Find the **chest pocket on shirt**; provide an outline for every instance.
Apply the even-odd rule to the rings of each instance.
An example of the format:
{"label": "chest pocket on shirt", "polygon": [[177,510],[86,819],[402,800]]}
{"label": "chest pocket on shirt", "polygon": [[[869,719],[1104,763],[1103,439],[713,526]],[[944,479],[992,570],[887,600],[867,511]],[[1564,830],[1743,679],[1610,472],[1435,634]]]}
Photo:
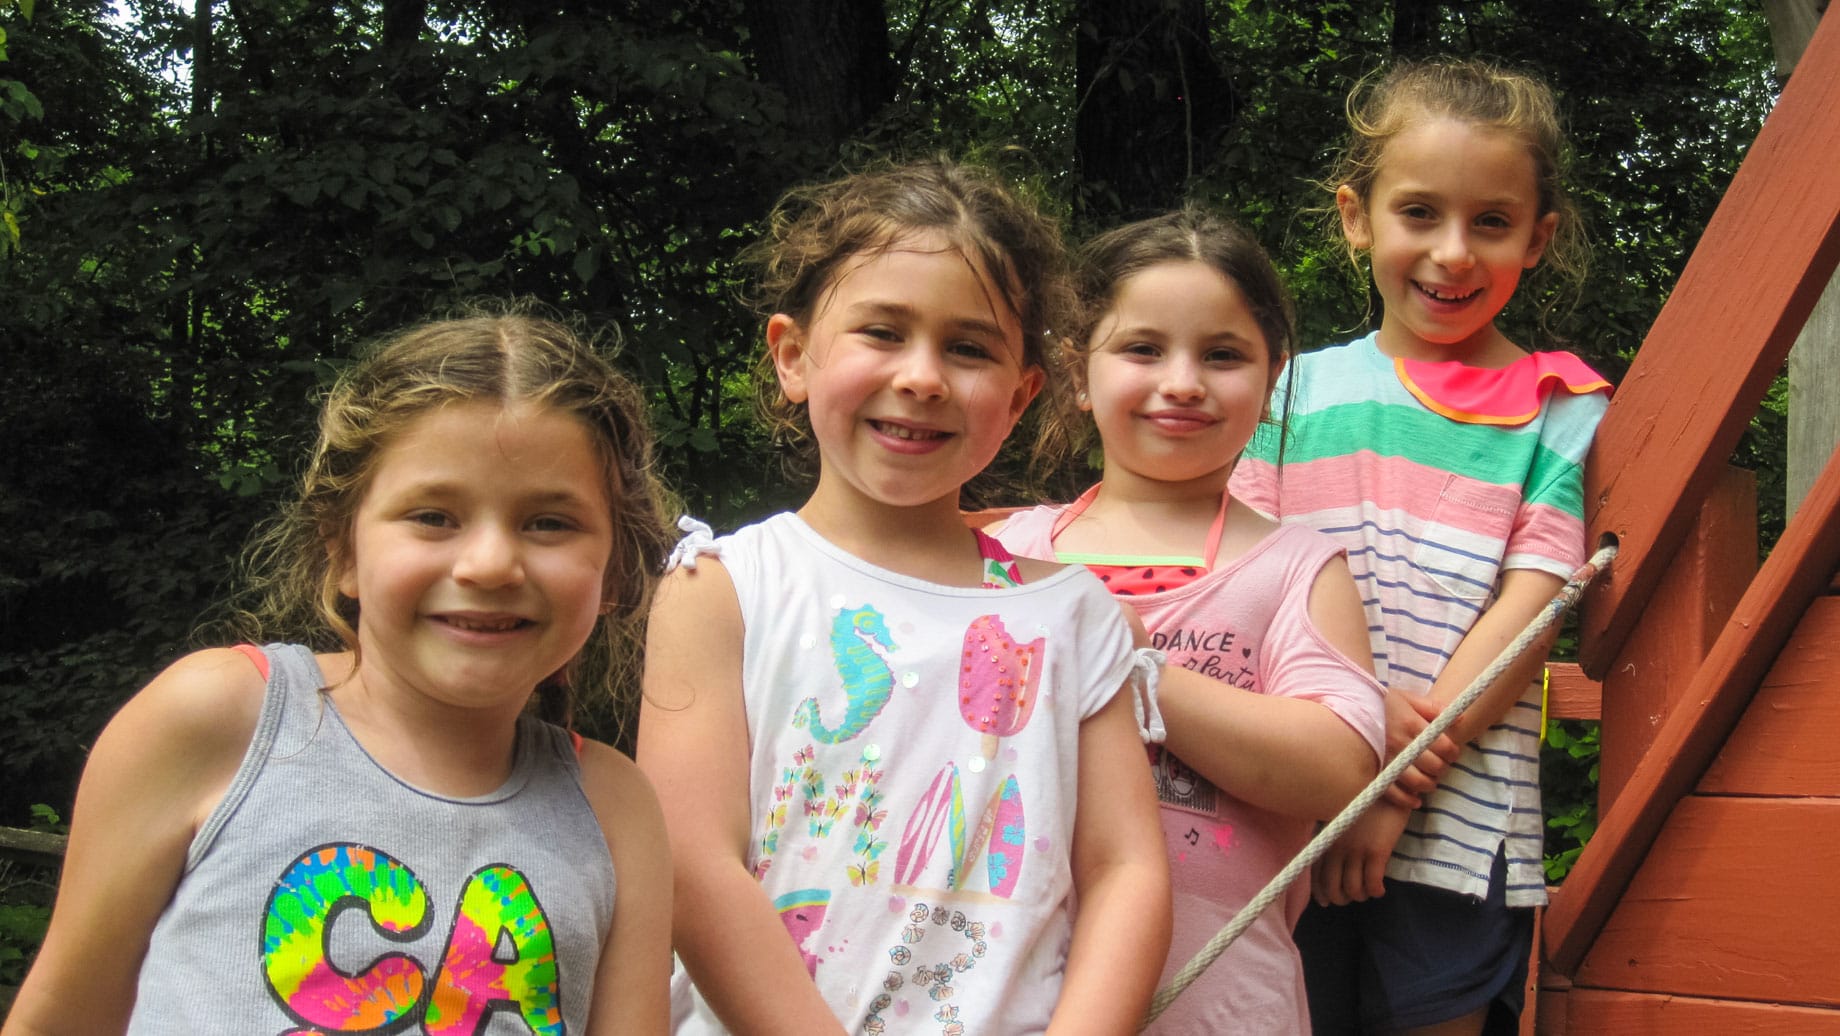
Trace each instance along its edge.
{"label": "chest pocket on shirt", "polygon": [[1518,501],[1514,490],[1480,483],[1453,474],[1447,475],[1427,526],[1414,546],[1412,565],[1419,577],[1427,581],[1442,594],[1462,600],[1480,602],[1492,594],[1506,544],[1513,530]]}

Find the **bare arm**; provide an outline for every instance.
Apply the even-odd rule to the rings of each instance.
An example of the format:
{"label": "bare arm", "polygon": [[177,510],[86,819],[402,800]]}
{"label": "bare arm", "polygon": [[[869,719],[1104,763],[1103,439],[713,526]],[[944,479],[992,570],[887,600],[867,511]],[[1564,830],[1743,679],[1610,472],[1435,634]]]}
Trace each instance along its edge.
{"label": "bare arm", "polygon": [[[1504,573],[1498,596],[1462,640],[1427,695],[1417,696],[1394,690],[1389,695],[1388,749],[1389,758],[1420,732],[1450,702],[1456,699],[1562,588],[1565,580],[1544,571],[1516,569]],[[1508,712],[1544,664],[1557,632],[1556,628],[1512,663],[1445,733],[1457,748],[1477,739]],[[1427,751],[1399,780],[1388,795],[1397,803],[1431,793],[1456,752]]]}
{"label": "bare arm", "polygon": [[103,731],[92,750],[77,792],[71,836],[50,927],[40,953],[6,1020],[4,1036],[81,1032],[99,1034],[124,1032],[134,1001],[138,974],[152,930],[179,882],[192,836],[223,795],[245,753],[260,710],[262,680],[251,662],[236,652],[220,649],[191,654],[167,669],[128,702]]}
{"label": "bare arm", "polygon": [[595,979],[589,1026],[589,1034],[667,1033],[669,1025],[669,985],[671,970],[672,873],[662,814],[648,782],[633,763],[605,744],[584,742],[581,757],[583,783],[609,846],[617,882],[614,920],[603,947]]}
{"label": "bare arm", "polygon": [[[1166,746],[1215,785],[1244,802],[1287,815],[1326,820],[1340,811],[1378,771],[1378,762],[1369,742],[1325,705],[1305,699],[1269,696],[1243,690],[1173,665],[1164,670],[1158,697],[1168,731]],[[1364,610],[1345,562],[1337,556],[1316,575],[1309,599],[1310,618],[1329,645],[1365,671],[1372,673]]]}
{"label": "bare arm", "polygon": [[675,881],[673,928],[677,952],[703,996],[729,1029],[737,1033],[841,1033],[841,1025],[816,988],[791,938],[745,861],[750,832],[749,741],[742,692],[743,621],[730,577],[716,559],[705,557],[694,571],[679,571],[665,581],[651,613],[637,753],[638,764],[652,782],[665,815]]}
{"label": "bare arm", "polygon": [[1151,778],[1130,706],[1129,687],[1081,724],[1072,869],[1079,905],[1062,985],[1062,995],[1049,1026],[1050,1034],[1132,1032],[1146,1009],[1169,949],[1171,925],[1170,881]]}
{"label": "bare arm", "polygon": [[[1559,590],[1564,580],[1551,574],[1530,570],[1511,570],[1503,576],[1501,593],[1467,634],[1426,696],[1406,695],[1408,709],[1398,708],[1399,690],[1389,694],[1388,752],[1395,753],[1480,674]],[[1389,791],[1388,798],[1374,806],[1318,863],[1313,876],[1313,892],[1320,903],[1345,903],[1383,894],[1385,865],[1406,825],[1412,804],[1435,788],[1449,761],[1436,751],[1427,751]],[[1490,686],[1445,734],[1458,745],[1469,744],[1500,719],[1516,702],[1544,661],[1555,633],[1534,644]],[[1397,720],[1406,715],[1403,727]]]}

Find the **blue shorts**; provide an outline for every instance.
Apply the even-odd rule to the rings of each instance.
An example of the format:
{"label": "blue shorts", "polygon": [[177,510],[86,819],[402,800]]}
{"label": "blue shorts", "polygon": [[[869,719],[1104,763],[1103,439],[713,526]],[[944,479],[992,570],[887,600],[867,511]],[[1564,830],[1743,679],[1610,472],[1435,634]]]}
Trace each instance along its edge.
{"label": "blue shorts", "polygon": [[1396,1031],[1437,1024],[1490,1008],[1484,1033],[1515,1033],[1522,1004],[1533,931],[1533,910],[1505,906],[1505,859],[1497,854],[1488,895],[1480,901],[1451,891],[1387,879],[1384,897],[1340,907],[1307,906],[1296,928],[1295,939],[1302,955],[1313,1030],[1317,1036]]}

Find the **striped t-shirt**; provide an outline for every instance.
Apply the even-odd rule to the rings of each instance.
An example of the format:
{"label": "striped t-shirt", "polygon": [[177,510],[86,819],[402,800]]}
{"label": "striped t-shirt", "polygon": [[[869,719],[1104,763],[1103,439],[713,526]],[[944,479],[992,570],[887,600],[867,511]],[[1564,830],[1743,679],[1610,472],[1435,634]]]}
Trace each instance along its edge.
{"label": "striped t-shirt", "polygon": [[[1568,578],[1583,560],[1582,475],[1584,458],[1608,401],[1602,391],[1576,396],[1560,388],[1545,396],[1534,418],[1517,426],[1463,423],[1435,414],[1409,393],[1372,336],[1298,356],[1284,376],[1294,380],[1280,476],[1278,424],[1262,424],[1232,476],[1231,493],[1286,524],[1301,522],[1341,541],[1365,603],[1376,672],[1384,685],[1426,693],[1478,616],[1492,603],[1500,575],[1506,569],[1535,569]],[[1388,866],[1388,876],[1480,897],[1487,892],[1492,860],[1506,841],[1508,906],[1532,906],[1545,902],[1539,782],[1540,686],[1536,680],[1503,719],[1468,746],[1410,822]],[[1282,416],[1287,386],[1281,379],[1273,398],[1274,413]]]}

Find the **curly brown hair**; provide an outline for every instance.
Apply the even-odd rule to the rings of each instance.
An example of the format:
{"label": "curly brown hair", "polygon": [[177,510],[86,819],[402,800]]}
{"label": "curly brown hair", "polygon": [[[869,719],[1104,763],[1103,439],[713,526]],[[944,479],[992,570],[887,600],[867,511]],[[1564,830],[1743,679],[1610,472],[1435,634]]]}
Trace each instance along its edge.
{"label": "curly brown hair", "polygon": [[[852,258],[884,252],[915,232],[939,233],[1001,289],[1003,303],[1022,325],[1023,362],[1051,372],[1054,337],[1064,333],[1076,312],[1059,225],[998,175],[972,165],[940,158],[882,166],[788,191],[774,207],[761,238],[741,256],[754,270],[756,286],[748,300],[763,318],[783,312],[803,326],[813,320],[839,272]],[[804,407],[788,400],[780,390],[771,359],[763,349],[755,379],[763,421],[778,440],[809,448],[811,433]]]}
{"label": "curly brown hair", "polygon": [[413,421],[446,404],[464,401],[534,404],[577,417],[588,430],[605,472],[614,538],[603,589],[608,609],[569,668],[537,689],[536,708],[545,718],[567,723],[577,701],[613,704],[622,727],[630,714],[644,613],[674,539],[667,518],[668,496],[655,475],[652,435],[639,391],[575,327],[538,314],[530,302],[471,306],[466,314],[410,327],[380,341],[338,378],[321,407],[317,440],[295,498],[257,530],[243,558],[244,589],[227,626],[246,639],[300,639],[318,648],[358,651],[359,602],[339,593],[338,580],[350,561],[352,522],[384,451]]}

